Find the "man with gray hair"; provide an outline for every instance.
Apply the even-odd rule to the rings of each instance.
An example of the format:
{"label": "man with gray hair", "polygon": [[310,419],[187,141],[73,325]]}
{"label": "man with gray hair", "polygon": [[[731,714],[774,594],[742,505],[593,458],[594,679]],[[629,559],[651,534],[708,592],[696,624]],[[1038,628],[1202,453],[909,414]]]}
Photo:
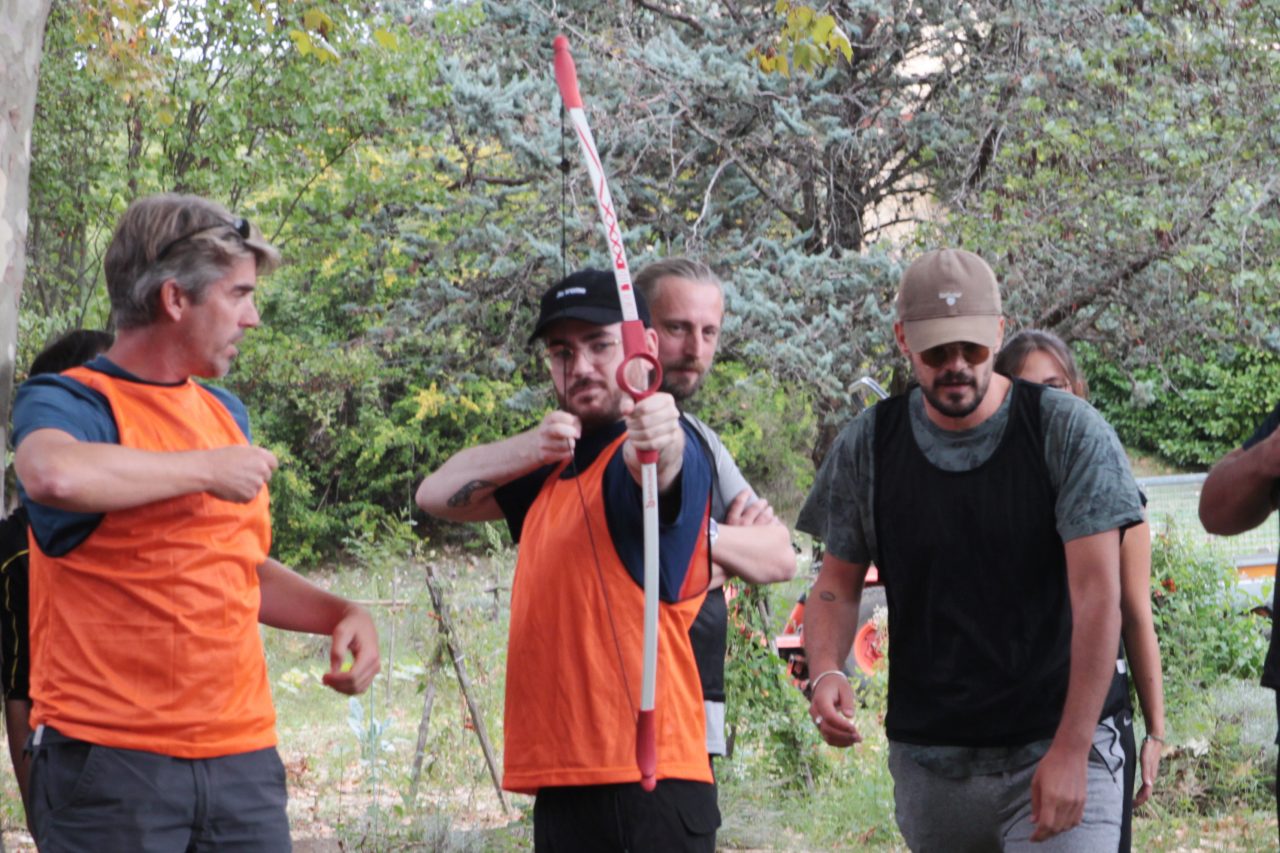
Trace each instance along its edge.
{"label": "man with gray hair", "polygon": [[226,390],[192,381],[226,375],[244,334],[260,323],[254,299],[258,276],[278,267],[281,256],[248,221],[201,197],[165,194],[137,200],[125,211],[105,255],[105,273],[118,336],[108,351],[79,368],[34,378],[20,387],[14,413],[15,465],[30,523],[32,757],[30,815],[37,846],[45,851],[289,850],[284,771],[276,749],[275,716],[258,624],[331,636],[330,669],[322,680],[339,693],[365,691],[380,668],[377,633],[367,609],[319,589],[268,556],[271,538],[267,485],[278,463],[271,451],[252,445],[246,407]]}
{"label": "man with gray hair", "polygon": [[[713,428],[686,411],[681,416],[692,426],[712,465],[712,495],[710,533],[713,566],[712,585],[690,633],[702,683],[707,725],[708,755],[724,755],[727,751],[724,678],[728,616],[723,584],[727,577],[738,577],[750,583],[771,583],[789,580],[796,572],[796,558],[787,528],[775,516],[769,502],[757,496]],[[658,337],[659,360],[663,370],[663,388],[681,404],[691,398],[704,381],[717,352],[724,313],[723,285],[706,263],[677,256],[649,264],[638,273],[633,284],[645,296]]]}
{"label": "man with gray hair", "polygon": [[926,253],[906,268],[899,289],[894,337],[919,384],[859,415],[842,431],[819,472],[796,526],[825,541],[825,558],[806,607],[806,651],[813,675],[811,715],[827,743],[846,748],[862,739],[854,722],[855,698],[841,667],[853,639],[865,573],[874,560],[886,590],[890,649],[887,730],[897,823],[913,851],[1114,851],[1119,843],[1123,757],[1113,719],[1099,721],[1118,646],[1120,531],[1143,520],[1138,490],[1114,432],[1090,406],[1070,393],[1005,378],[992,371],[1004,326],[997,278],[980,256],[947,248]]}

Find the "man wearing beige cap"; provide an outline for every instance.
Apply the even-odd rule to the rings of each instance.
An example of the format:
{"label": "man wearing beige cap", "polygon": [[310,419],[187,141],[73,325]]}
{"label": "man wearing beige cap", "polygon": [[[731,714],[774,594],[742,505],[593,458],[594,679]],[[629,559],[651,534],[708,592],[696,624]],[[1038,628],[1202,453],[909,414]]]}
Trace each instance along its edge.
{"label": "man wearing beige cap", "polygon": [[806,610],[806,650],[814,676],[811,715],[827,743],[845,748],[859,741],[853,693],[840,667],[852,642],[865,572],[874,560],[887,591],[890,657],[886,727],[898,825],[912,850],[1114,851],[1119,840],[1122,755],[1112,722],[1098,723],[1119,637],[1119,532],[1143,519],[1137,488],[1114,432],[1091,407],[1071,395],[999,376],[992,371],[1004,324],[996,276],[980,257],[964,250],[944,249],[925,254],[909,266],[901,279],[894,332],[899,347],[919,384],[861,414],[844,429],[822,466],[796,527],[824,540],[827,553]]}

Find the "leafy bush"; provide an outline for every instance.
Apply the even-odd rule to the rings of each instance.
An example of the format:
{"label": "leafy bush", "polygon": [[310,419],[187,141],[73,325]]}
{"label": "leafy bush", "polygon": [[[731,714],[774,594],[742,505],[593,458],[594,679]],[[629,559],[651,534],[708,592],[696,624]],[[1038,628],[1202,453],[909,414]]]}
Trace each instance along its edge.
{"label": "leafy bush", "polygon": [[812,405],[812,395],[804,389],[785,385],[771,374],[739,361],[719,361],[708,377],[704,387],[691,401],[690,409],[715,429],[745,476],[759,494],[769,500],[780,517],[789,517],[800,505],[812,481],[814,470],[809,454],[817,435],[817,424]]}
{"label": "leafy bush", "polygon": [[1229,558],[1172,527],[1152,539],[1152,591],[1155,628],[1162,648],[1166,705],[1171,708],[1187,705],[1226,678],[1255,680],[1260,676],[1267,645],[1260,622],[1239,602],[1236,575]]}
{"label": "leafy bush", "polygon": [[776,627],[769,616],[773,609],[769,604],[770,596],[785,594],[790,585],[769,587],[748,585],[734,579],[725,592],[737,591],[729,604],[730,621],[726,667],[726,725],[729,735],[729,757],[723,769],[746,778],[763,778],[778,782],[782,787],[812,789],[831,774],[830,750],[825,746],[808,716],[808,702],[788,678],[784,662],[771,648],[769,642]]}
{"label": "leafy bush", "polygon": [[1182,354],[1160,365],[1140,368],[1129,373],[1118,363],[1092,347],[1082,345],[1077,348],[1085,374],[1089,376],[1092,402],[1109,421],[1127,447],[1155,454],[1176,465],[1193,467],[1210,466],[1226,453],[1240,445],[1275,404],[1275,389],[1280,387],[1280,356],[1270,351],[1234,348],[1199,359]]}

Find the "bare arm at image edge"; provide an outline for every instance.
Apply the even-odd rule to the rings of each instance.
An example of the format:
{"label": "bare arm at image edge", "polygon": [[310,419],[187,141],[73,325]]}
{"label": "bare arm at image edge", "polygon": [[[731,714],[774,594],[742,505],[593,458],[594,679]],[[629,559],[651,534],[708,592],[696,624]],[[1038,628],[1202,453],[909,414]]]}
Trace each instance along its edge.
{"label": "bare arm at image edge", "polygon": [[1213,467],[1204,483],[1199,504],[1200,519],[1207,532],[1219,535],[1234,535],[1254,528],[1262,524],[1276,507],[1276,482],[1280,475],[1280,429],[1247,449],[1238,449],[1228,454]]}

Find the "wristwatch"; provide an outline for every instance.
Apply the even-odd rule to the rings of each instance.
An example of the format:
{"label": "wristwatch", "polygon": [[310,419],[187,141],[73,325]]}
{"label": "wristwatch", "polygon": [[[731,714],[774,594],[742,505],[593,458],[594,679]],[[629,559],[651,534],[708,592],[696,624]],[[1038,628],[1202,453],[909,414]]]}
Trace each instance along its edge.
{"label": "wristwatch", "polygon": [[718,538],[718,528],[719,526],[714,518],[709,518],[708,523],[708,538],[710,546],[714,547]]}

